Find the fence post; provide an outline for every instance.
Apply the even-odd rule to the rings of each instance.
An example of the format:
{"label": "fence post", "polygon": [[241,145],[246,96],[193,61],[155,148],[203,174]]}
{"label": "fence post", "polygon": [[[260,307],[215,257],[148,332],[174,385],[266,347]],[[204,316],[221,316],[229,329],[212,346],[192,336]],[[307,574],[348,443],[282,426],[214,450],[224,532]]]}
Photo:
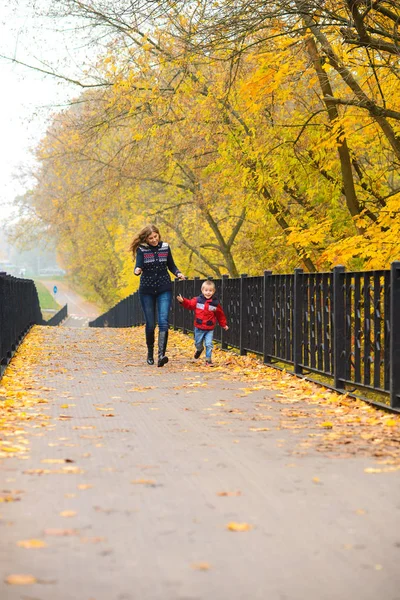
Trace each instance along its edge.
{"label": "fence post", "polygon": [[345,271],[345,266],[338,266],[334,267],[332,280],[333,288],[333,360],[334,382],[334,387],[340,390],[345,390],[345,381],[344,383],[346,369],[345,340],[345,327],[344,292],[344,279],[343,275]]}
{"label": "fence post", "polygon": [[176,279],[174,279],[173,282],[173,292],[172,307],[173,311],[172,320],[173,329],[175,330],[177,329],[176,324],[176,302],[177,302],[176,298],[177,294],[176,291]]}
{"label": "fence post", "polygon": [[247,277],[247,274],[241,274],[240,279],[239,309],[239,323],[240,327],[239,346],[240,355],[246,355],[247,353],[244,347],[245,341],[245,331],[246,323],[245,314],[246,316],[244,297],[244,281]]}
{"label": "fence post", "polygon": [[[226,313],[225,304],[226,296],[226,292],[225,283],[229,276],[228,274],[223,274],[221,278],[221,305]],[[225,330],[221,328],[221,348],[223,349],[227,349],[228,345],[225,339],[226,334]]]}
{"label": "fence post", "polygon": [[396,261],[391,264],[390,287],[390,374],[390,403],[392,408],[400,408],[400,261]]}
{"label": "fence post", "polygon": [[263,359],[264,363],[271,363],[273,335],[273,325],[271,328],[270,324],[272,320],[271,308],[271,281],[270,277],[272,274],[272,270],[264,270],[263,285]]}
{"label": "fence post", "polygon": [[197,287],[197,284],[200,278],[199,276],[195,276],[193,279],[193,297],[196,297],[198,295],[196,291]]}
{"label": "fence post", "polygon": [[[6,350],[7,348],[8,337],[5,330],[7,324],[6,319],[5,309],[6,289],[5,290],[6,272],[0,272],[0,366],[7,364]],[[0,377],[2,374],[0,370]]]}
{"label": "fence post", "polygon": [[293,355],[294,373],[298,374],[302,374],[303,370],[300,364],[302,361],[302,329],[303,307],[302,280],[303,269],[299,268],[294,269],[293,308]]}
{"label": "fence post", "polygon": [[[188,296],[187,291],[187,285],[188,279],[182,281],[182,287],[183,289],[179,292],[183,297],[187,297]],[[186,322],[186,310],[182,309],[183,310],[182,329],[182,333],[185,334],[187,333]]]}

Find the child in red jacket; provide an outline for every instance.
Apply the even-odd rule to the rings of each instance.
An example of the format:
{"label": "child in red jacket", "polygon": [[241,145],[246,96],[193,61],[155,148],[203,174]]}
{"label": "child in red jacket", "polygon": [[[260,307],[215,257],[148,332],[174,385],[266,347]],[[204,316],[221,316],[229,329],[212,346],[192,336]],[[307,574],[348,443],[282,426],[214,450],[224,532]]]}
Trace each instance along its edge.
{"label": "child in red jacket", "polygon": [[179,294],[176,299],[181,303],[184,308],[195,311],[194,328],[195,343],[196,351],[193,358],[198,359],[203,351],[205,344],[206,350],[206,366],[212,366],[212,346],[214,329],[217,321],[224,330],[228,330],[226,318],[222,308],[217,299],[214,295],[216,290],[214,282],[210,280],[203,281],[201,289],[202,295],[191,299],[184,298]]}

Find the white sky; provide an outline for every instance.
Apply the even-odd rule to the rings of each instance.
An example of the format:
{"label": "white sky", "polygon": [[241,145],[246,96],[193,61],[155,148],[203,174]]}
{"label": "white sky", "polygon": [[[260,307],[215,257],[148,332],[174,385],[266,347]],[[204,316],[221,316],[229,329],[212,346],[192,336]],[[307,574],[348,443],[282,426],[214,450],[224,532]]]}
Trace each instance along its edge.
{"label": "white sky", "polygon": [[[59,110],[73,97],[78,95],[80,91],[79,87],[0,58],[0,80],[1,84],[0,103],[0,227],[11,220],[12,216],[11,204],[16,195],[23,194],[29,187],[29,181],[21,182],[21,174],[28,172],[35,162],[30,151],[45,134],[50,115]],[[84,67],[89,50],[82,48],[84,42],[77,39],[76,34],[55,31],[55,23],[45,19],[34,18],[30,6],[30,0],[2,0],[0,8],[0,54],[17,59],[28,64],[39,65],[39,61],[48,61],[59,65],[59,71],[73,78],[82,78],[81,65]],[[39,5],[44,8],[48,0],[40,0]],[[58,27],[67,28],[67,23],[57,23]]]}

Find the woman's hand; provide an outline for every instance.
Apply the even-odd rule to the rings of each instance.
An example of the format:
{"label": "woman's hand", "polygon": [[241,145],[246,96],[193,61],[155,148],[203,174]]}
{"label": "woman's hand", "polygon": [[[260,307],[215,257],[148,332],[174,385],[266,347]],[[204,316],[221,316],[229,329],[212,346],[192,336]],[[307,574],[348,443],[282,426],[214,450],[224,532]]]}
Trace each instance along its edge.
{"label": "woman's hand", "polygon": [[184,275],[185,274],[183,274],[180,272],[179,271],[176,275],[176,277],[180,280],[184,280],[186,279]]}
{"label": "woman's hand", "polygon": [[177,297],[178,302],[183,303],[184,299],[180,293]]}
{"label": "woman's hand", "polygon": [[136,275],[140,275],[142,273],[142,269],[140,267],[136,267],[134,270],[134,274]]}
{"label": "woman's hand", "polygon": [[229,328],[227,324],[224,328],[223,326],[223,328],[226,332]]}

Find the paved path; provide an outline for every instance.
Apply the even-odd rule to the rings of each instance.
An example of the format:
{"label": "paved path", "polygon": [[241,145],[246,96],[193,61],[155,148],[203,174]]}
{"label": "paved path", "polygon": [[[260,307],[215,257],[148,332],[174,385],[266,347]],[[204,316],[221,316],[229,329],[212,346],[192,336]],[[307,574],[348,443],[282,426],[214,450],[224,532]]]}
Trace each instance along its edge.
{"label": "paved path", "polygon": [[[163,369],[143,365],[141,340],[133,332],[108,329],[35,328],[43,356],[31,375],[31,385],[48,403],[33,407],[27,459],[9,458],[0,465],[1,489],[20,497],[20,501],[0,503],[0,600],[357,600],[400,600],[400,471],[375,475],[364,472],[375,464],[369,456],[340,458],[320,452],[306,441],[320,434],[312,413],[320,409],[298,401],[295,407],[298,415],[307,408],[304,427],[288,426],[287,408],[294,409],[282,396],[282,390],[268,390],[261,380],[257,384],[228,367],[209,371],[190,359],[177,342],[172,344],[170,363]],[[11,573],[33,575],[38,581],[31,585],[8,585],[4,581]],[[18,540],[45,540],[47,547],[26,549],[17,545]],[[229,531],[228,523],[249,524],[248,531]]]}
{"label": "paved path", "polygon": [[102,311],[94,304],[86,300],[71,288],[69,287],[68,282],[64,281],[47,279],[42,279],[41,282],[53,295],[54,284],[57,286],[56,300],[61,307],[68,303],[68,318],[63,324],[63,326],[74,327],[86,327],[90,321],[97,317]]}

